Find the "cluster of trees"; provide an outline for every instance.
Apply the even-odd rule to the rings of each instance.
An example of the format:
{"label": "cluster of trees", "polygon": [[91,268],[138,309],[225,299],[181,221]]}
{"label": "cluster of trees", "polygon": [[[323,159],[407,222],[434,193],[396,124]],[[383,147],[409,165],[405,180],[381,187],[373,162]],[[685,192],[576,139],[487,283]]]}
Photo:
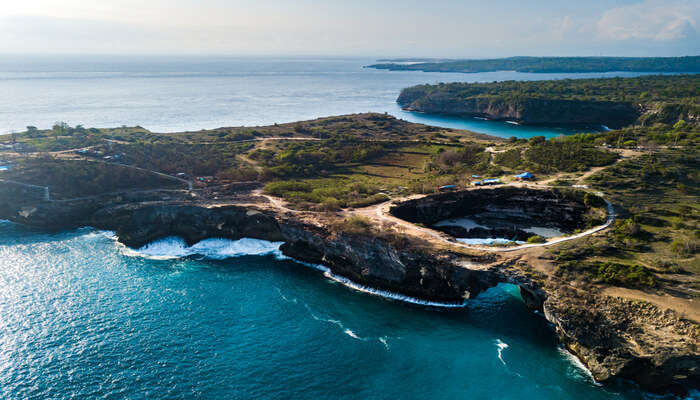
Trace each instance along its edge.
{"label": "cluster of trees", "polygon": [[17,168],[7,172],[9,179],[40,186],[48,186],[53,199],[73,198],[113,192],[121,190],[163,188],[182,188],[182,183],[144,171],[137,170],[116,165],[79,160],[62,160],[49,157],[31,158],[21,161]]}
{"label": "cluster of trees", "polygon": [[139,142],[127,144],[113,144],[112,152],[126,154],[124,162],[133,165],[149,169],[173,174],[183,172],[193,176],[212,176],[236,166],[238,162],[234,157],[243,151],[238,145],[220,145],[208,144],[196,145],[176,142],[164,143]]}
{"label": "cluster of trees", "polygon": [[648,72],[700,72],[700,56],[690,56],[688,57],[653,57],[643,58],[621,57],[516,57],[497,59],[463,60],[449,60],[433,62],[428,61],[409,64],[383,63],[369,66],[378,69],[422,71],[429,72],[462,72],[466,73],[500,71],[510,71],[544,73],[608,72],[617,71]]}
{"label": "cluster of trees", "polygon": [[349,178],[339,178],[328,178],[297,180],[283,180],[270,182],[264,187],[267,193],[284,198],[291,203],[309,208],[313,208],[324,211],[333,211],[347,207],[361,207],[389,200],[387,196],[380,192],[379,186],[368,180],[357,177]]}
{"label": "cluster of trees", "polygon": [[571,140],[567,137],[546,140],[540,136],[531,138],[527,146],[513,148],[501,153],[497,153],[494,157],[494,163],[515,170],[523,169],[542,173],[583,171],[595,166],[609,165],[619,157],[616,153],[610,151],[597,148],[587,142],[577,139]]}
{"label": "cluster of trees", "polygon": [[472,98],[493,99],[501,99],[511,103],[528,99],[571,100],[640,103],[661,102],[700,105],[700,74],[667,76],[655,75],[627,78],[566,79],[560,80],[528,81],[507,81],[487,83],[456,83],[414,86],[403,90],[401,96],[409,100],[429,95],[440,94],[442,98],[464,100]]}
{"label": "cluster of trees", "polygon": [[353,139],[331,139],[324,141],[314,141],[294,143],[289,143],[282,151],[275,151],[267,149],[256,150],[250,154],[250,158],[259,162],[266,167],[263,174],[266,179],[279,178],[298,178],[319,176],[340,168],[345,164],[363,162],[386,155],[389,150],[397,146],[394,142],[369,142]]}

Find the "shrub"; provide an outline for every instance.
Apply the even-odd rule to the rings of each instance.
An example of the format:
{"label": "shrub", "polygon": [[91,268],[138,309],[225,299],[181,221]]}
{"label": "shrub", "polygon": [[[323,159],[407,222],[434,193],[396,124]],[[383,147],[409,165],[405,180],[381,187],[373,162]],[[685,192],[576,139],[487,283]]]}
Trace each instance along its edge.
{"label": "shrub", "polygon": [[637,264],[629,265],[609,262],[603,263],[596,263],[597,269],[596,278],[606,283],[620,286],[639,287],[654,287],[657,283],[655,278],[648,268]]}
{"label": "shrub", "polygon": [[689,257],[693,255],[698,252],[698,242],[694,239],[685,237],[683,238],[678,238],[672,241],[670,247],[672,251],[682,257]]}
{"label": "shrub", "polygon": [[320,209],[324,211],[337,211],[341,209],[341,205],[339,201],[335,198],[331,197],[324,199],[320,206]]}
{"label": "shrub", "polygon": [[538,235],[533,235],[535,236],[532,236],[527,239],[527,243],[533,243],[531,244],[538,243],[545,243],[546,241],[547,240],[543,237]]}
{"label": "shrub", "polygon": [[367,234],[371,232],[372,225],[372,221],[368,218],[363,216],[355,215],[344,220],[336,225],[336,229],[345,233],[349,234],[358,235]]}

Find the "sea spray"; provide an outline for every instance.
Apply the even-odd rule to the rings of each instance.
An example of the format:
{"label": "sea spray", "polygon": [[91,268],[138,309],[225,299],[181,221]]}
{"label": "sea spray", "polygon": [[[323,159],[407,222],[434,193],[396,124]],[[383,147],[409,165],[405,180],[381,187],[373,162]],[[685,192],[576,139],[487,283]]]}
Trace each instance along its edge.
{"label": "sea spray", "polygon": [[195,255],[200,255],[212,259],[219,260],[248,255],[266,255],[279,253],[279,249],[283,242],[272,242],[258,239],[246,238],[235,240],[216,238],[205,239],[189,247],[182,238],[176,237],[168,237],[150,243],[134,251],[138,255],[156,259],[169,259],[180,258]]}
{"label": "sea spray", "polygon": [[576,368],[585,374],[587,378],[589,378],[592,383],[596,385],[601,386],[601,384],[595,381],[592,373],[580,359],[575,355],[562,346],[558,347],[559,353]]}
{"label": "sea spray", "polygon": [[166,237],[152,242],[136,250],[128,248],[124,249],[125,254],[130,255],[163,260],[180,258],[194,255],[198,255],[217,260],[248,255],[273,255],[280,260],[290,260],[315,269],[321,271],[327,278],[360,292],[418,305],[443,308],[462,308],[466,307],[466,301],[451,303],[429,301],[389,291],[374,288],[357,283],[347,278],[332,273],[330,269],[323,265],[299,261],[282,254],[280,247],[284,242],[271,242],[263,240],[248,238],[244,238],[237,240],[223,239],[219,238],[207,239],[188,247],[184,240],[178,237]]}
{"label": "sea spray", "polygon": [[506,365],[506,363],[503,358],[503,351],[509,347],[510,346],[499,339],[497,339],[496,342],[497,352],[499,360],[504,364],[502,365]]}

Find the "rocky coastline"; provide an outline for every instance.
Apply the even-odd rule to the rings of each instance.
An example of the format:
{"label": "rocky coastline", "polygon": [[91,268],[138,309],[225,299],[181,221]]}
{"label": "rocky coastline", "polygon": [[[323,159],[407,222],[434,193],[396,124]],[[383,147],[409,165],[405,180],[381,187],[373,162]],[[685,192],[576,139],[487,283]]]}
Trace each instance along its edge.
{"label": "rocky coastline", "polygon": [[614,129],[623,127],[632,124],[641,116],[643,111],[631,103],[604,101],[563,100],[530,98],[513,101],[507,101],[502,99],[474,98],[459,100],[440,93],[422,93],[419,87],[404,89],[396,101],[404,110],[432,114],[438,114],[465,117],[478,117],[498,121],[511,121],[526,125],[589,126],[598,126],[602,124]]}
{"label": "rocky coastline", "polygon": [[[608,298],[544,278],[528,268],[524,260],[492,254],[471,254],[444,249],[433,249],[416,242],[409,243],[377,232],[346,232],[331,224],[313,224],[296,215],[262,207],[234,205],[212,206],[191,201],[184,195],[164,201],[155,195],[151,198],[96,199],[67,202],[36,201],[20,206],[0,205],[0,218],[44,229],[61,230],[85,226],[114,231],[121,243],[137,249],[155,240],[177,235],[191,245],[207,238],[241,239],[245,237],[285,243],[280,249],[284,255],[304,262],[324,265],[334,274],[360,285],[438,303],[459,304],[500,283],[518,284],[528,309],[542,313],[553,325],[562,343],[588,367],[597,381],[609,382],[619,378],[632,380],[647,390],[658,393],[671,392],[681,394],[700,387],[700,353],[697,346],[697,325],[682,320],[670,311],[663,312],[650,305],[644,305]],[[569,228],[577,225],[585,209],[575,200],[535,191],[520,193],[520,201],[526,202],[534,196],[539,200],[532,212],[560,219]],[[411,205],[399,204],[392,214],[432,220],[453,215],[474,200],[459,202],[452,193],[433,197]],[[442,203],[440,215],[431,215],[430,201]],[[666,336],[684,340],[664,340]],[[553,207],[558,200],[563,207]]]}

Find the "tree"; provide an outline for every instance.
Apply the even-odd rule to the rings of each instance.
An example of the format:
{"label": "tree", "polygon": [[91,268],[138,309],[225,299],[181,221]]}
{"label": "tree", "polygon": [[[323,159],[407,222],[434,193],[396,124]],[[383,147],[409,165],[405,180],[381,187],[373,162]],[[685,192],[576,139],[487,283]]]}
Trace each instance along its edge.
{"label": "tree", "polygon": [[66,122],[61,121],[57,121],[54,125],[53,128],[54,140],[57,140],[59,134],[59,132],[62,137],[65,133],[70,127]]}

